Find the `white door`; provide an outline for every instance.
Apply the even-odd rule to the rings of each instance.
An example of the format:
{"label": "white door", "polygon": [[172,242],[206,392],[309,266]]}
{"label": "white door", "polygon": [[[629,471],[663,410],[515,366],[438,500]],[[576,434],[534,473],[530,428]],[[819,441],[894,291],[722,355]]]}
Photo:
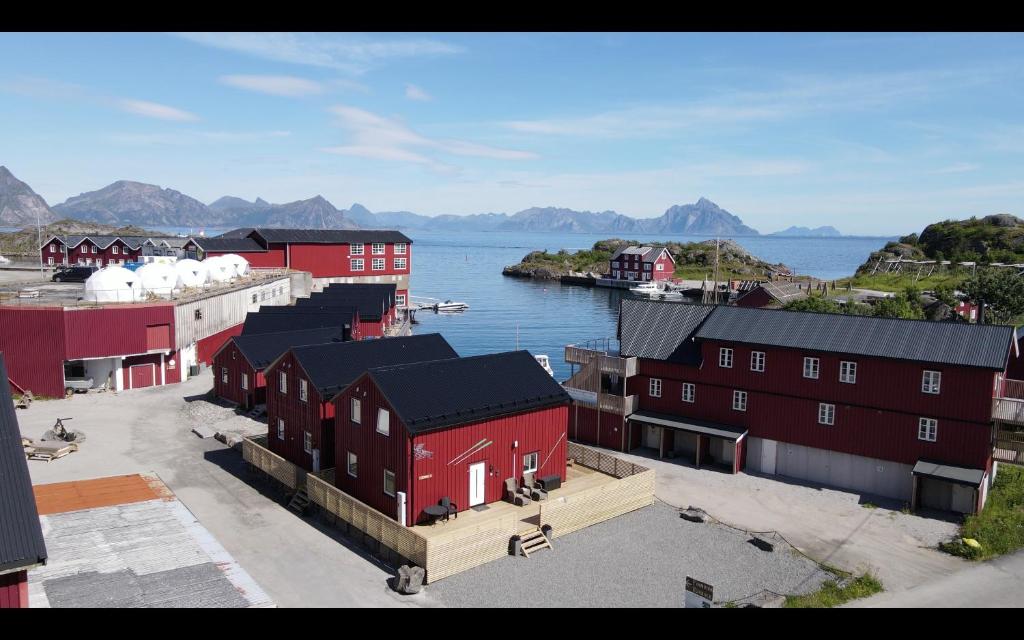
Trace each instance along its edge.
{"label": "white door", "polygon": [[765,439],[761,441],[761,473],[772,475],[776,474],[776,449],[777,441]]}
{"label": "white door", "polygon": [[469,506],[471,507],[485,503],[485,463],[481,462],[469,465],[469,480],[470,484],[469,493]]}

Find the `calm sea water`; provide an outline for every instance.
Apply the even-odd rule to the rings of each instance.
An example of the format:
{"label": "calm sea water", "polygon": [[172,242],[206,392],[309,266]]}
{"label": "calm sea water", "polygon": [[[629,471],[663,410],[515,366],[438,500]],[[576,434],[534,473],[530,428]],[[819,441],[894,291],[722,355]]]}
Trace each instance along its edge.
{"label": "calm sea water", "polygon": [[[471,309],[458,315],[419,311],[417,333],[440,331],[459,353],[466,356],[520,348],[548,356],[559,380],[569,376],[570,369],[562,357],[564,345],[594,338],[614,337],[620,297],[631,294],[617,290],[573,286],[501,276],[503,266],[518,263],[530,250],[587,249],[608,234],[590,234],[467,232],[449,233],[408,231],[414,241],[412,295],[455,300],[467,303]],[[870,237],[812,238],[743,237],[735,239],[753,254],[770,262],[782,262],[802,273],[830,279],[851,275],[871,252],[881,247],[889,238]],[[640,236],[633,240],[701,240],[706,238],[668,238],[664,236]]]}

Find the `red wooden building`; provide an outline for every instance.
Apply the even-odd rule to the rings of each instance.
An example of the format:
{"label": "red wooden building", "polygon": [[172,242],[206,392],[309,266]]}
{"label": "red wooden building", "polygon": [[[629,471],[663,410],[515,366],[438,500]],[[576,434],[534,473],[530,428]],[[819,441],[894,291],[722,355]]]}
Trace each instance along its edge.
{"label": "red wooden building", "polygon": [[[626,412],[597,411],[593,406],[576,406],[570,436],[624,450],[644,447],[704,464],[793,477],[907,501],[920,506],[967,512],[981,508],[992,477],[992,411],[994,382],[1005,370],[1015,341],[1012,327],[950,323],[624,300],[620,308],[620,351],[612,357],[630,374],[614,390],[629,401]],[[602,382],[605,394],[614,384],[607,376]]]}
{"label": "red wooden building", "polygon": [[117,265],[137,261],[142,251],[142,246],[145,238],[129,236],[88,235],[90,236],[52,236],[40,249],[43,264],[48,266],[67,265],[91,265],[98,266]]}
{"label": "red wooden building", "polygon": [[[7,385],[0,385],[0,608],[27,608],[29,604],[27,572],[33,568],[46,563],[47,553],[18,424],[10,391]],[[7,377],[4,354],[0,352],[0,379]]]}
{"label": "red wooden building", "polygon": [[770,307],[775,308],[781,307],[789,302],[807,297],[810,292],[810,284],[805,290],[800,283],[786,282],[764,282],[756,285],[748,291],[743,293],[737,297],[736,305],[741,307],[756,308]]}
{"label": "red wooden building", "polygon": [[538,478],[553,476],[565,481],[566,453],[566,425],[569,396],[527,351],[505,353],[370,369],[335,397],[335,483],[341,490],[403,523],[413,525],[424,518],[424,509],[446,497],[460,510],[504,499],[506,478],[521,483],[526,473]]}
{"label": "red wooden building", "polygon": [[270,450],[307,470],[314,471],[334,467],[334,406],[331,399],[370,367],[452,358],[458,355],[438,333],[425,335],[294,347],[284,353],[265,369],[267,384],[268,442]]}
{"label": "red wooden building", "polygon": [[220,348],[213,357],[214,391],[216,396],[245,408],[249,408],[266,403],[266,383],[263,373],[264,369],[291,347],[345,341],[345,333],[342,328],[325,328],[234,336]]}
{"label": "red wooden building", "polygon": [[619,250],[611,257],[609,265],[609,277],[618,280],[641,281],[666,281],[672,278],[675,266],[675,260],[666,248],[630,246]]}
{"label": "red wooden building", "polygon": [[396,286],[392,284],[331,284],[321,292],[313,293],[310,297],[296,300],[296,309],[314,309],[329,310],[335,306],[354,307],[358,310],[359,332],[360,339],[375,337],[383,337],[388,327],[395,323],[398,317],[398,311],[396,307]]}

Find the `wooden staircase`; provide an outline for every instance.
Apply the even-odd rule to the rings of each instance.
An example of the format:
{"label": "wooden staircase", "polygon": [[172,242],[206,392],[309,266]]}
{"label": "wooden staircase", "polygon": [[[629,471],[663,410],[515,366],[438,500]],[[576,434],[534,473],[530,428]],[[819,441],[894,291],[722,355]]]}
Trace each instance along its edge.
{"label": "wooden staircase", "polygon": [[545,548],[549,549],[553,549],[551,543],[538,527],[536,530],[523,534],[520,540],[522,554],[529,559],[531,553]]}
{"label": "wooden staircase", "polygon": [[289,509],[301,516],[305,515],[307,509],[311,503],[305,487],[301,487],[293,496],[288,505]]}

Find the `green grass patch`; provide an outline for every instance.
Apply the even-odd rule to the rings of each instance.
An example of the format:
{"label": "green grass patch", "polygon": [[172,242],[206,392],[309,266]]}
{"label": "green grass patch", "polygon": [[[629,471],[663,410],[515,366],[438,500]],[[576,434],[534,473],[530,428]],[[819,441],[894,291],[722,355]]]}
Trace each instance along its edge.
{"label": "green grass patch", "polygon": [[[1024,548],[1024,469],[1008,465],[1000,465],[995,482],[989,492],[986,505],[980,514],[967,516],[956,539],[939,545],[942,551],[973,560],[982,560]],[[972,547],[964,543],[962,539],[975,539],[981,544],[980,548]]]}
{"label": "green grass patch", "polygon": [[945,273],[933,275],[915,280],[912,275],[893,273],[871,274],[858,275],[847,279],[837,280],[837,287],[844,287],[849,282],[854,287],[889,292],[900,292],[909,287],[913,287],[922,290],[933,290],[938,287],[943,286],[957,288],[967,277],[963,274]]}
{"label": "green grass patch", "polygon": [[870,509],[878,509],[877,505],[874,504],[870,502],[866,502],[861,505],[863,508]]}
{"label": "green grass patch", "polygon": [[829,608],[838,606],[850,601],[871,596],[884,590],[882,584],[877,578],[870,574],[865,574],[848,581],[842,586],[836,580],[829,580],[823,583],[818,591],[805,595],[786,597],[785,608]]}

